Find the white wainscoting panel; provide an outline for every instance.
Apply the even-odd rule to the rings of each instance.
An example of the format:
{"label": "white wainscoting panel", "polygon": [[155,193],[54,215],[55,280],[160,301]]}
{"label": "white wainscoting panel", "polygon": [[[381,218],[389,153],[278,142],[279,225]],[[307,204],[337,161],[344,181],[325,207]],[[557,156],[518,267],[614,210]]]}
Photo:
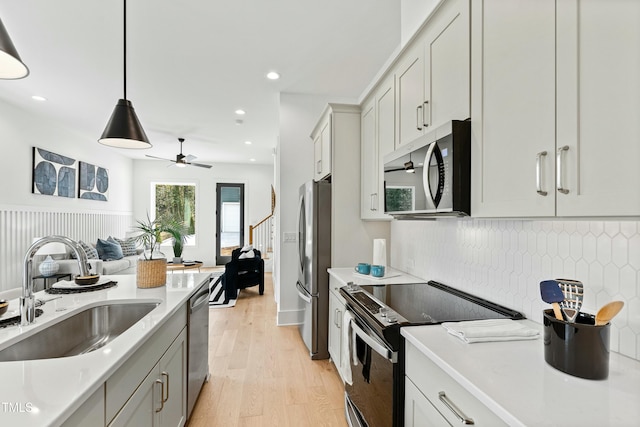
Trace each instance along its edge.
{"label": "white wainscoting panel", "polygon": [[131,213],[95,212],[47,212],[39,210],[21,209],[9,209],[0,209],[0,291],[22,286],[22,269],[24,256],[34,238],[52,235],[63,235],[75,240],[83,240],[89,243],[95,243],[99,237],[105,239],[109,236],[124,237],[126,231],[130,229],[133,223],[133,217]]}

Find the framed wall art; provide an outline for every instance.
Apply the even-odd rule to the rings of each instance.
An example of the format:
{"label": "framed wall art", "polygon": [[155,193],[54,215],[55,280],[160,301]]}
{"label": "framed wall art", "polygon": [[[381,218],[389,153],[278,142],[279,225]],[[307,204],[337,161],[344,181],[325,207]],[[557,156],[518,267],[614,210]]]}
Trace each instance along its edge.
{"label": "framed wall art", "polygon": [[81,199],[108,201],[109,179],[109,174],[107,169],[84,162],[80,161],[79,164],[79,176],[78,197]]}
{"label": "framed wall art", "polygon": [[77,160],[35,147],[33,147],[32,193],[62,197],[75,198],[76,188],[76,172]]}

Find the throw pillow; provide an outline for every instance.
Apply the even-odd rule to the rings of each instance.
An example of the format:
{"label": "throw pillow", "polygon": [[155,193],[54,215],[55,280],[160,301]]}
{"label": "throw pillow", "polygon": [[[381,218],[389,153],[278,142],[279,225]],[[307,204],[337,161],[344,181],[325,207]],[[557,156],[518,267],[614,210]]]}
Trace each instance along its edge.
{"label": "throw pillow", "polygon": [[239,256],[238,258],[241,259],[254,258],[255,256],[255,254],[253,250],[252,249],[247,252],[242,252]]}
{"label": "throw pillow", "polygon": [[[99,259],[99,256],[97,250],[92,246],[86,243],[81,240],[77,241],[81,247],[84,251],[87,257],[87,259]],[[75,252],[71,251],[71,257],[72,259],[76,259]]]}
{"label": "throw pillow", "polygon": [[136,246],[137,246],[135,238],[124,238],[126,239],[113,238],[109,237],[120,245],[122,249],[123,256],[128,256],[137,255]]}
{"label": "throw pillow", "polygon": [[117,242],[108,240],[98,239],[96,246],[99,256],[103,261],[116,260],[123,258],[123,254],[122,249]]}

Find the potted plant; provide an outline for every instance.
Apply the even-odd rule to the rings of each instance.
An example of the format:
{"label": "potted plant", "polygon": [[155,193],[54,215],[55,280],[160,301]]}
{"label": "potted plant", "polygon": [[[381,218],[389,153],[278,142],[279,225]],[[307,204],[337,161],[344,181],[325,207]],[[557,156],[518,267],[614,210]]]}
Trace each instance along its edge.
{"label": "potted plant", "polygon": [[173,264],[180,264],[183,262],[182,255],[183,249],[186,242],[187,235],[188,231],[186,227],[183,222],[175,220],[169,220],[166,224],[166,232],[170,234],[173,239],[173,251],[174,253]]}
{"label": "potted plant", "polygon": [[146,221],[142,221],[138,220],[134,230],[138,232],[136,240],[143,245],[145,249],[142,256],[138,261],[137,266],[136,280],[138,288],[149,288],[163,286],[166,282],[166,258],[159,250],[159,246],[164,238],[163,233],[167,233],[170,225],[162,219],[151,220],[148,215]]}

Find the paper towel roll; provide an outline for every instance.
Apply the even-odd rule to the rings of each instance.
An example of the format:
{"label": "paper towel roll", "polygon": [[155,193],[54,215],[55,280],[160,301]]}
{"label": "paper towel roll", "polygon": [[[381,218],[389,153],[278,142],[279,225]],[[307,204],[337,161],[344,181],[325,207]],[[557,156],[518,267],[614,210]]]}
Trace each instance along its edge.
{"label": "paper towel roll", "polygon": [[373,244],[373,265],[381,265],[386,267],[387,262],[386,247],[386,239],[374,239]]}

